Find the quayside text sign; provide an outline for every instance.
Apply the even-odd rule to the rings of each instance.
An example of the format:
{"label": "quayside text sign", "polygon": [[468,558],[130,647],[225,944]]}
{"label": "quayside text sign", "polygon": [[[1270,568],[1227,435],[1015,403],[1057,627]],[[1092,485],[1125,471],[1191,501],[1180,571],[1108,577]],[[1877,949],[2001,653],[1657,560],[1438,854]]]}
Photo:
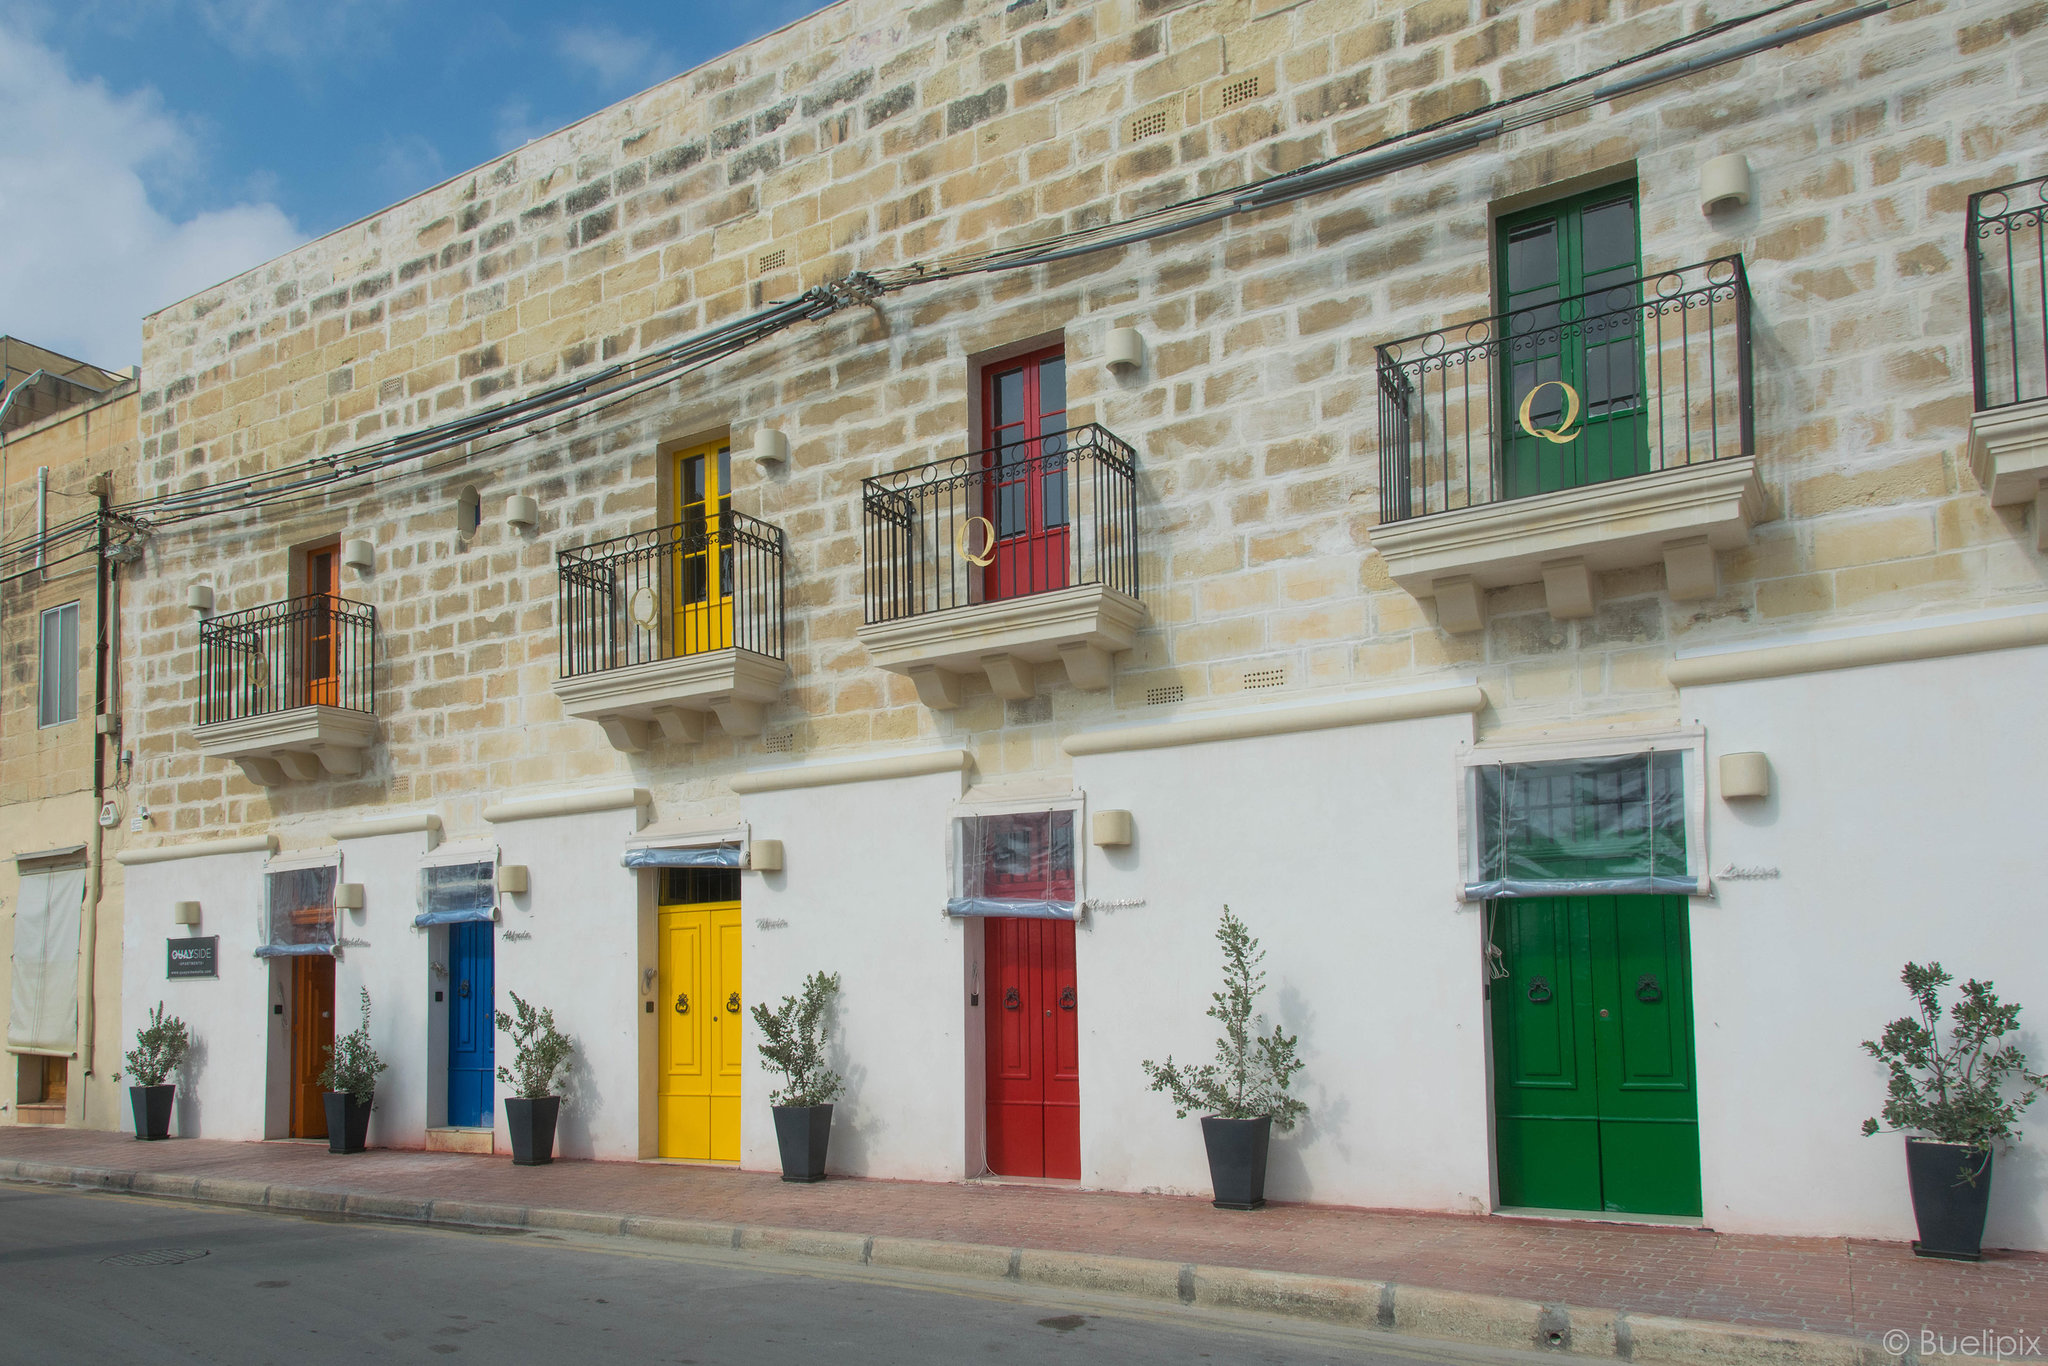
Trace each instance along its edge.
{"label": "quayside text sign", "polygon": [[218,978],[218,935],[201,938],[180,938],[167,940],[167,977],[171,979],[202,978]]}

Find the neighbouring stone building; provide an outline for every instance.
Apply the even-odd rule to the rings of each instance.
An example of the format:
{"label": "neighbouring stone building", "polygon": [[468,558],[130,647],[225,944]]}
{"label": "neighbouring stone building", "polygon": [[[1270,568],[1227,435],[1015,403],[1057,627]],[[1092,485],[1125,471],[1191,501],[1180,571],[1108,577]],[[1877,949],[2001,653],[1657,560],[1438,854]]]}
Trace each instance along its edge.
{"label": "neighbouring stone building", "polygon": [[119,733],[118,617],[121,580],[139,546],[128,526],[101,516],[102,507],[130,498],[137,461],[138,378],[80,362],[17,338],[0,337],[0,658],[6,661],[0,680],[0,951],[8,958],[7,1065],[0,1072],[0,1122],[119,1128],[128,1099],[117,1083],[122,1064],[122,870],[113,860],[129,776]]}
{"label": "neighbouring stone building", "polygon": [[[2048,8],[2012,0],[1877,7],[1743,56],[1741,45],[1827,17],[1820,3],[1741,23],[1658,0],[1026,0],[848,0],[147,319],[136,513],[154,526],[123,622],[134,800],[151,815],[128,849],[127,1023],[166,998],[201,1041],[180,1102],[181,1132],[251,1138],[320,1131],[314,1061],[367,987],[384,1074],[372,1142],[502,1148],[489,1009],[513,993],[553,1008],[580,1048],[559,1142],[568,1155],[776,1163],[767,1092],[747,1012],[820,968],[841,973],[834,1170],[906,1178],[1051,1177],[1114,1189],[1206,1190],[1199,1130],[1146,1088],[1140,1061],[1203,1053],[1226,902],[1265,944],[1269,1017],[1302,1038],[1309,1121],[1273,1142],[1270,1191],[1280,1198],[1437,1210],[1602,1209],[1757,1231],[1905,1236],[1911,1225],[1897,1139],[1859,1138],[1883,1079],[1856,1046],[1904,1008],[1900,964],[1935,959],[2048,1010],[2037,859],[2048,604],[2043,555],[2039,254]],[[2000,1158],[1991,1241],[2048,1248],[2048,1173],[2036,1145]],[[217,978],[162,981],[163,938],[219,936]]]}

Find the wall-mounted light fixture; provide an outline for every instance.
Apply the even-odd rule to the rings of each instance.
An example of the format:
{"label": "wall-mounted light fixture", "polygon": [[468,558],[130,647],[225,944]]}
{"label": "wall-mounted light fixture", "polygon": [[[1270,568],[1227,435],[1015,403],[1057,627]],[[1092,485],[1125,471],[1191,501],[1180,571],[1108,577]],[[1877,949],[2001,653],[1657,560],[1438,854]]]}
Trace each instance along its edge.
{"label": "wall-mounted light fixture", "polygon": [[523,894],[529,891],[529,871],[526,865],[507,865],[500,866],[497,872],[497,890],[504,894]]}
{"label": "wall-mounted light fixture", "polygon": [[336,908],[358,911],[364,908],[364,884],[343,882],[336,886],[334,899]]}
{"label": "wall-mounted light fixture", "polygon": [[1767,756],[1759,751],[1723,754],[1719,760],[1721,795],[1727,801],[1761,799],[1769,796],[1771,788],[1771,770]]}
{"label": "wall-mounted light fixture", "polygon": [[1113,370],[1128,370],[1142,367],[1146,358],[1146,345],[1142,334],[1134,328],[1115,328],[1108,333],[1105,354],[1105,363]]}
{"label": "wall-mounted light fixture", "polygon": [[214,603],[214,592],[210,586],[202,583],[194,583],[188,587],[187,601],[189,609],[203,616],[212,611]]}
{"label": "wall-mounted light fixture", "polygon": [[371,541],[364,539],[351,539],[344,543],[342,561],[348,567],[367,574],[375,568],[375,547]]}
{"label": "wall-mounted light fixture", "polygon": [[748,841],[748,868],[758,872],[781,871],[783,867],[783,842],[777,839],[756,839]]}
{"label": "wall-mounted light fixture", "polygon": [[537,527],[539,516],[539,507],[536,499],[528,495],[513,495],[506,500],[505,509],[506,520],[515,527],[525,529]]}
{"label": "wall-mounted light fixture", "polygon": [[1125,847],[1132,843],[1133,825],[1131,812],[1127,810],[1102,810],[1093,813],[1091,820],[1092,842],[1099,847]]}
{"label": "wall-mounted light fixture", "polygon": [[1745,155],[1737,152],[1712,158],[1703,165],[1701,173],[1701,211],[1710,215],[1721,210],[1745,206],[1750,202],[1753,186],[1751,170]]}
{"label": "wall-mounted light fixture", "polygon": [[180,926],[198,926],[201,922],[201,903],[195,900],[176,901],[173,906],[173,923]]}
{"label": "wall-mounted light fixture", "polygon": [[756,430],[753,446],[754,461],[762,465],[781,465],[787,462],[790,448],[787,436],[779,430],[763,427]]}

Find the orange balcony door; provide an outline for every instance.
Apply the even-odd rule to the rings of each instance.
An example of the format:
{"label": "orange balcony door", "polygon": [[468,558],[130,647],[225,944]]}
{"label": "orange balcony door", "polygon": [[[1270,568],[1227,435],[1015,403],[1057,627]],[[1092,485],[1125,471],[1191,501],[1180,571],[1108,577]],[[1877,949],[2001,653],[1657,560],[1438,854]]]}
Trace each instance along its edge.
{"label": "orange balcony door", "polygon": [[305,580],[306,614],[298,631],[292,633],[303,640],[304,676],[306,680],[306,705],[338,705],[338,667],[335,616],[331,605],[338,596],[338,542],[305,551]]}

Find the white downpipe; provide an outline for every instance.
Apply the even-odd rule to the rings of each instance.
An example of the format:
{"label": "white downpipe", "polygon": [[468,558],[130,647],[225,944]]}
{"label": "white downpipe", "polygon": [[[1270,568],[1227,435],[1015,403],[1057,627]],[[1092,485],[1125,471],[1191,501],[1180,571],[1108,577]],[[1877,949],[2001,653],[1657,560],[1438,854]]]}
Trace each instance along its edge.
{"label": "white downpipe", "polygon": [[45,569],[47,526],[47,507],[49,466],[38,466],[36,506],[37,526],[36,565],[39,572]]}

